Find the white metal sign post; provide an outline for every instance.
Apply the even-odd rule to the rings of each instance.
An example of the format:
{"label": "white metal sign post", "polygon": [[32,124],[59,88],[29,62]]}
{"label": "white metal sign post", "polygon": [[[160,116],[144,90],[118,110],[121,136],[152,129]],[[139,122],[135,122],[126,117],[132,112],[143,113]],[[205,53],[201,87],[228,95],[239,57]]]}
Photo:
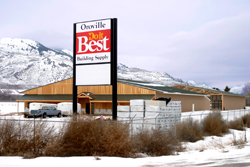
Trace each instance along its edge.
{"label": "white metal sign post", "polygon": [[76,23],[74,25],[74,47],[73,64],[74,62],[73,71],[73,111],[76,112],[77,108],[77,86],[85,86],[108,85],[112,85],[113,89],[112,102],[113,113],[112,111],[113,120],[117,118],[117,18],[107,19],[92,21]]}

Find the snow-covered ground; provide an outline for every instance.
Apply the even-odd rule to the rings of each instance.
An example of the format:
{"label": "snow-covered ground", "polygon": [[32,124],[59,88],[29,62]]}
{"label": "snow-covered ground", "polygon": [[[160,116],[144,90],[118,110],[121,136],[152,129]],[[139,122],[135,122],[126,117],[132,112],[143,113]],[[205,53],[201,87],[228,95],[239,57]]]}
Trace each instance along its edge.
{"label": "snow-covered ground", "polygon": [[[230,130],[231,133],[227,134],[222,137],[213,136],[205,137],[204,140],[201,140],[194,143],[183,143],[183,147],[186,148],[186,152],[179,152],[175,155],[155,157],[131,158],[109,157],[99,157],[98,156],[99,160],[93,156],[83,157],[85,156],[73,157],[40,157],[32,159],[24,159],[20,157],[0,156],[0,167],[8,167],[12,166],[19,167],[29,167],[34,166],[38,167],[43,166],[58,166],[62,167],[75,166],[108,167],[156,167],[195,166],[250,166],[250,129],[248,128],[244,131]],[[192,117],[196,119],[200,119],[205,116],[208,111],[197,111],[199,112],[187,113],[183,113],[187,118]],[[244,113],[243,111],[238,113],[236,112],[232,112],[229,114],[223,114],[225,120],[227,117],[230,121],[234,118],[239,117],[239,113]],[[64,121],[68,120],[68,118],[46,118],[47,121]],[[24,120],[23,116],[18,116],[14,116],[0,117],[1,119],[5,118],[10,119],[17,119]],[[241,143],[246,137],[247,143]],[[239,143],[236,145],[233,143]],[[28,120],[33,120],[32,118]]]}
{"label": "snow-covered ground", "polygon": [[[228,121],[232,120],[236,118],[239,118],[245,115],[246,114],[250,114],[250,108],[248,107],[246,107],[246,109],[231,110],[227,110],[223,111],[220,112],[224,120]],[[182,120],[185,119],[193,118],[200,121],[201,120],[211,112],[210,110],[206,110],[202,111],[188,112],[186,112],[182,113]]]}
{"label": "snow-covered ground", "polygon": [[[24,159],[21,157],[0,156],[0,167],[8,167],[12,166],[19,167],[31,167],[58,166],[62,167],[75,166],[108,167],[162,167],[201,166],[250,166],[250,146],[249,142],[250,138],[250,129],[247,129],[246,134],[248,142],[247,144],[241,146],[235,146],[232,144],[233,138],[233,134],[229,134],[222,137],[214,137],[216,136],[207,137],[202,141],[198,141],[194,143],[186,143],[187,151],[178,153],[176,155],[155,157],[131,158],[109,157],[97,157],[101,160],[96,160],[96,157],[92,156],[84,157],[85,156],[73,157],[42,157],[31,159]],[[244,137],[244,132],[236,131],[234,130],[236,136],[238,141],[243,135]]]}

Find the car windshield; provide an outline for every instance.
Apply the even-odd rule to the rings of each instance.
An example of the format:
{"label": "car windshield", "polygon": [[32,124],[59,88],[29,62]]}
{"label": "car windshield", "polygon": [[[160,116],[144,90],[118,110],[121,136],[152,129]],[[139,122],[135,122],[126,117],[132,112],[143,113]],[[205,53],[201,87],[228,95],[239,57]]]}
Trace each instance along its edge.
{"label": "car windshield", "polygon": [[42,109],[44,110],[48,110],[51,109],[47,106],[43,106]]}

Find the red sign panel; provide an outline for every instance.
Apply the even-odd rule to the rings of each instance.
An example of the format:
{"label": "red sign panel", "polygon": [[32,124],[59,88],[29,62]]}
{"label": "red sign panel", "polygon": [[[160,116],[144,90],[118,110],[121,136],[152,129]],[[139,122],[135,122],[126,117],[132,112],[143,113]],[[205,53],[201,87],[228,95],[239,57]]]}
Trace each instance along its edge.
{"label": "red sign panel", "polygon": [[111,61],[111,20],[109,19],[107,20],[102,20],[89,22],[77,23],[76,26],[76,33],[75,42],[76,56],[75,63],[78,64],[85,64],[106,63],[110,63]]}
{"label": "red sign panel", "polygon": [[97,53],[106,52],[110,52],[110,29],[106,30],[92,31],[87,32],[77,33],[76,36],[76,54],[80,54]]}

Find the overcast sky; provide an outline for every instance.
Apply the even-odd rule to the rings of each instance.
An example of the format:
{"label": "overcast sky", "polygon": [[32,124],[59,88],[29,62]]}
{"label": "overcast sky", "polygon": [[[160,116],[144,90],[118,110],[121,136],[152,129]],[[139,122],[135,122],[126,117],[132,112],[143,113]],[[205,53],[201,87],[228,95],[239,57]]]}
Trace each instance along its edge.
{"label": "overcast sky", "polygon": [[73,50],[73,24],[78,22],[108,18],[118,18],[118,62],[126,65],[130,67],[136,67],[151,71],[166,72],[175,78],[179,78],[185,81],[192,80],[206,83],[213,87],[224,89],[227,84],[230,87],[237,85],[241,85],[250,80],[250,0],[118,0],[20,0],[0,0],[0,37],[32,39],[39,42],[48,47]]}

